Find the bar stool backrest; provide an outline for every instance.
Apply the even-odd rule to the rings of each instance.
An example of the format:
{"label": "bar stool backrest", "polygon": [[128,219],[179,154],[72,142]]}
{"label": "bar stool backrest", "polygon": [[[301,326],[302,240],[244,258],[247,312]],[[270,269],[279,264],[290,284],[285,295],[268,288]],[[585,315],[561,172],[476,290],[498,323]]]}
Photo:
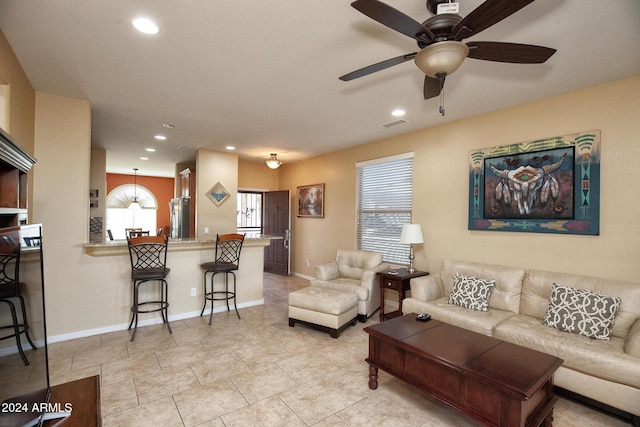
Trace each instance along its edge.
{"label": "bar stool backrest", "polygon": [[135,278],[137,272],[157,272],[160,277],[166,276],[166,262],[168,243],[168,236],[141,236],[139,237],[133,237],[128,239],[128,244],[132,270],[132,278]]}
{"label": "bar stool backrest", "polygon": [[238,265],[243,242],[245,237],[244,234],[231,233],[229,234],[217,235],[216,244],[216,256],[215,258],[217,263],[231,264]]}
{"label": "bar stool backrest", "polygon": [[0,234],[0,298],[9,298],[18,295],[20,291],[19,284],[20,243],[19,227],[4,228]]}

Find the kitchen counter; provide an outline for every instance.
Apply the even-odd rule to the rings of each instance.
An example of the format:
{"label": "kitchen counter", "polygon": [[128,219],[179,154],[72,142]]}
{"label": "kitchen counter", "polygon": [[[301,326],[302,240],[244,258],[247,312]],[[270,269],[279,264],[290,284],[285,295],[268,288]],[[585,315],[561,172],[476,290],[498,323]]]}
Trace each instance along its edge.
{"label": "kitchen counter", "polygon": [[[104,256],[128,254],[128,250],[127,241],[123,239],[121,240],[108,241],[101,243],[88,243],[84,245],[86,253],[91,256]],[[168,252],[181,251],[211,249],[215,250],[215,239],[202,240],[183,238],[169,238]],[[284,238],[281,236],[254,234],[246,234],[242,249],[253,247],[264,247],[269,246],[271,240]]]}
{"label": "kitchen counter", "polygon": [[[82,252],[84,271],[80,273],[82,282],[83,301],[87,301],[84,308],[86,313],[81,327],[60,328],[49,336],[51,342],[55,342],[102,333],[126,330],[130,322],[132,297],[131,284],[131,267],[126,239],[100,243],[83,243],[78,249]],[[212,239],[201,241],[194,239],[170,239],[167,260],[167,265],[171,270],[167,280],[169,284],[169,320],[174,321],[200,316],[203,303],[203,272],[200,265],[213,259],[215,248],[215,233]],[[282,237],[253,234],[247,234],[242,248],[237,278],[237,304],[240,309],[264,304],[263,291],[264,248],[274,239],[282,239]],[[141,320],[139,326],[161,323],[161,316],[151,313]],[[52,304],[66,305],[70,307],[73,302],[63,299],[56,301],[57,294],[46,295]],[[228,310],[224,301],[216,302],[215,312]],[[224,275],[216,275],[215,284],[217,288],[223,287]],[[204,315],[209,313],[209,305]],[[52,274],[56,270],[51,268]]]}

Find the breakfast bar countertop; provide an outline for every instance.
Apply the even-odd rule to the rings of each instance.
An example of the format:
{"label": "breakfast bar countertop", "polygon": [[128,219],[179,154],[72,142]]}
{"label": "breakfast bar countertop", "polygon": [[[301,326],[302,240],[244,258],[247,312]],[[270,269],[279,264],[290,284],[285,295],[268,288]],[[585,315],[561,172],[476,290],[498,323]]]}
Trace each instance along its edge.
{"label": "breakfast bar countertop", "polygon": [[[123,239],[96,243],[88,243],[84,245],[85,251],[88,255],[95,256],[104,256],[128,254],[127,241]],[[199,240],[194,238],[170,238],[168,247],[169,251],[183,251],[215,248],[216,239]],[[271,240],[283,239],[283,236],[267,235],[256,233],[247,233],[242,247],[262,247],[269,246]]]}

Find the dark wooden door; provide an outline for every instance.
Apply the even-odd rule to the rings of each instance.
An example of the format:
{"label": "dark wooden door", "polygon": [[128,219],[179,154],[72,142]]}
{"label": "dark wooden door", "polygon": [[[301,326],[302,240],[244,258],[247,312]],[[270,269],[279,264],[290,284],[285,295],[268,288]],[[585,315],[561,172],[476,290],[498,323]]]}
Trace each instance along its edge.
{"label": "dark wooden door", "polygon": [[266,192],[263,199],[264,207],[264,234],[279,236],[283,238],[271,240],[270,246],[265,247],[264,271],[277,274],[286,275],[290,274],[289,266],[290,254],[289,242],[290,226],[290,199],[288,190],[278,191]]}

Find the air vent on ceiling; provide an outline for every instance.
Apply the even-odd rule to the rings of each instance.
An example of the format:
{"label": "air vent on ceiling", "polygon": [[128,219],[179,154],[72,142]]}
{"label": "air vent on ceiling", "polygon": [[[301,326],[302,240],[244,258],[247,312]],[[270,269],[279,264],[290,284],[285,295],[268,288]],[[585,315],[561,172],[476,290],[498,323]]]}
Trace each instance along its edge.
{"label": "air vent on ceiling", "polygon": [[194,149],[194,147],[193,146],[185,145],[179,145],[177,148],[178,151],[189,151]]}
{"label": "air vent on ceiling", "polygon": [[400,119],[398,120],[381,125],[383,127],[389,128],[407,123],[407,120]]}

